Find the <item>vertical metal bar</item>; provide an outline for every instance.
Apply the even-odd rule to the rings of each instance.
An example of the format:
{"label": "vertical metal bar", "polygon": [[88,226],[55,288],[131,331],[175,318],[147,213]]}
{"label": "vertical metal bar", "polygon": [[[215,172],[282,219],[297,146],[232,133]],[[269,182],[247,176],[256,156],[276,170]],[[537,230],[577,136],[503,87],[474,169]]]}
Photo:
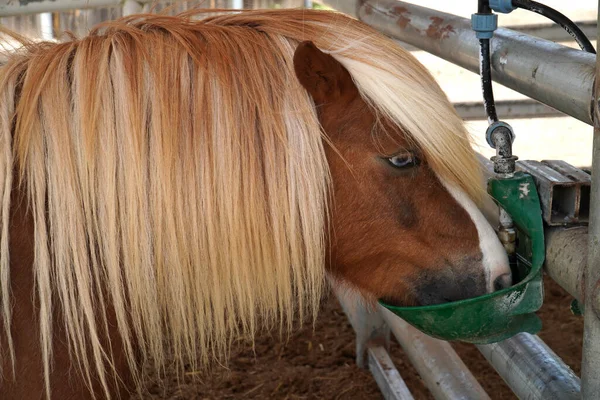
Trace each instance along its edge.
{"label": "vertical metal bar", "polygon": [[55,35],[53,24],[53,17],[52,13],[42,13],[38,15],[40,27],[41,36],[43,40],[50,40],[54,39]]}
{"label": "vertical metal bar", "polygon": [[143,8],[143,5],[139,2],[135,0],[126,0],[123,4],[123,8],[122,8],[124,17],[125,16],[132,15],[141,13]]}
{"label": "vertical metal bar", "polygon": [[374,377],[380,389],[385,400],[414,400],[409,390],[389,356],[385,348],[378,346],[372,346],[367,349],[369,369]]}
{"label": "vertical metal bar", "polygon": [[[592,167],[591,197],[590,204],[588,262],[585,275],[585,299],[584,326],[582,372],[582,396],[584,400],[600,399],[600,380],[598,376],[600,368],[600,309],[599,298],[600,292],[598,284],[600,280],[600,109],[599,105],[600,95],[600,80],[596,78],[593,104],[594,110],[594,133]],[[600,77],[600,56],[596,56],[596,77]],[[598,17],[600,21],[600,0]]]}

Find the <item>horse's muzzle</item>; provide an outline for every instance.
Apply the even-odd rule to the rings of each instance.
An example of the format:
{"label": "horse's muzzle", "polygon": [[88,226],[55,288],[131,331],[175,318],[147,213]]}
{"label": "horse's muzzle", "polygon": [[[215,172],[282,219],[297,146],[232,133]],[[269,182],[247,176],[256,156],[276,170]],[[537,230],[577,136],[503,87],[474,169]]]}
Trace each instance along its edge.
{"label": "horse's muzzle", "polygon": [[[484,270],[481,266],[476,264],[467,267],[463,266],[460,268],[447,267],[435,274],[429,273],[421,277],[414,287],[414,295],[417,304],[421,306],[439,304],[467,299],[481,296],[489,292],[489,287],[486,274]],[[504,274],[495,278],[493,285],[493,290],[500,290],[510,286],[512,282],[510,274]]]}

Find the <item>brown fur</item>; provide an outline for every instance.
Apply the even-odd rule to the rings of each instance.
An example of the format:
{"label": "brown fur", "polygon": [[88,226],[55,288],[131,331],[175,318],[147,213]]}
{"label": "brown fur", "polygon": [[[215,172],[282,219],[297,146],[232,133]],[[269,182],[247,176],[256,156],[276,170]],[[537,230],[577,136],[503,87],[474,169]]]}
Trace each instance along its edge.
{"label": "brown fur", "polygon": [[410,170],[396,170],[381,158],[405,150],[420,153],[420,149],[414,146],[403,131],[390,125],[388,121],[378,124],[376,115],[360,96],[349,73],[332,57],[322,53],[311,43],[302,43],[296,54],[296,71],[301,82],[314,98],[322,125],[332,145],[325,148],[333,180],[332,224],[329,269],[333,275],[357,288],[372,301],[382,298],[397,304],[415,304],[420,282],[428,281],[423,274],[444,279],[449,269],[458,274],[468,275],[475,272],[468,267],[473,259],[481,259],[476,228],[466,212],[448,192],[426,162]]}
{"label": "brown fur", "polygon": [[[40,334],[37,313],[39,305],[34,296],[33,255],[33,234],[34,226],[31,213],[27,211],[27,203],[23,191],[15,184],[12,191],[10,234],[11,239],[10,250],[12,259],[11,278],[13,301],[13,321],[12,328],[16,361],[14,374],[17,379],[12,379],[12,365],[9,357],[2,357],[2,370],[5,374],[0,384],[0,399],[5,400],[44,399],[45,382],[40,342]],[[53,366],[50,376],[53,398],[63,400],[77,400],[90,398],[90,390],[74,365],[69,353],[66,334],[62,326],[62,316],[58,312],[53,316],[55,329],[54,336],[54,353]],[[127,399],[133,387],[126,358],[121,347],[118,331],[113,329],[109,338],[105,337],[103,341],[107,346],[109,339],[115,351],[115,367],[119,372],[120,382],[109,381],[110,390],[114,397]],[[101,385],[96,382],[93,389],[97,399],[103,397]],[[0,348],[7,349],[6,336],[0,335]],[[114,317],[109,317],[114,327]]]}
{"label": "brown fur", "polygon": [[[10,252],[10,265],[0,265],[12,291],[2,305],[10,336],[2,335],[2,399],[38,399],[46,392],[59,399],[124,396],[137,385],[141,362],[154,362],[159,370],[168,362],[162,344],[175,353],[180,369],[187,358],[202,366],[226,353],[228,343],[237,335],[250,338],[261,326],[291,329],[293,319],[316,310],[325,271],[371,301],[381,298],[400,304],[416,304],[423,292],[459,287],[464,278],[476,281],[472,294],[482,293],[480,253],[475,225],[441,182],[450,183],[477,199],[479,179],[475,158],[462,124],[434,80],[411,56],[363,24],[337,14],[289,11],[239,13],[192,22],[191,14],[178,17],[151,16],[133,17],[106,24],[85,38],[61,44],[28,44],[0,70],[0,192],[8,212],[0,211],[1,242]],[[402,171],[389,165],[385,157],[411,150],[422,162]],[[380,96],[370,78],[375,77],[406,91],[402,97]],[[333,57],[312,45],[337,52]],[[14,361],[11,357],[9,337],[13,337]],[[449,150],[457,159],[442,158]]]}

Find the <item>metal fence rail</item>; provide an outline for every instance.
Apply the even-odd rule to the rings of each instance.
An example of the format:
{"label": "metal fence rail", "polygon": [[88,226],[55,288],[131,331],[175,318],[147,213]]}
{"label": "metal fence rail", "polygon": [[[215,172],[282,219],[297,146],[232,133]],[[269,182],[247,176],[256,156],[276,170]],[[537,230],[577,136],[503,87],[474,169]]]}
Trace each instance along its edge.
{"label": "metal fence rail", "polygon": [[525,333],[520,333],[513,337],[498,343],[476,346],[513,391],[519,399],[544,399],[579,400],[581,395],[581,387],[580,380],[574,373],[538,336]]}
{"label": "metal fence rail", "polygon": [[[550,117],[563,117],[564,114],[546,105],[531,99],[524,99],[520,100],[514,100],[496,101],[496,109],[497,113],[507,119],[547,118]],[[477,102],[453,103],[454,107],[461,118],[466,121],[475,120],[488,120],[483,103],[479,101]]]}
{"label": "metal fence rail", "polygon": [[103,7],[118,6],[123,4],[125,0],[39,0],[21,0],[17,1],[4,1],[0,3],[0,17],[13,16],[38,13],[62,11],[76,9],[86,9]]}
{"label": "metal fence rail", "polygon": [[373,375],[383,395],[386,400],[413,400],[414,398],[395,367],[386,350],[383,346],[372,346],[367,349],[368,364],[369,369]]}
{"label": "metal fence rail", "polygon": [[[581,51],[503,28],[499,28],[494,34],[492,42],[492,74],[495,81],[591,125],[592,121],[592,94],[595,72],[595,56]],[[357,10],[358,19],[395,38],[477,73],[479,69],[479,45],[468,19],[403,2],[391,0],[366,0]],[[405,24],[398,21],[410,21]]]}

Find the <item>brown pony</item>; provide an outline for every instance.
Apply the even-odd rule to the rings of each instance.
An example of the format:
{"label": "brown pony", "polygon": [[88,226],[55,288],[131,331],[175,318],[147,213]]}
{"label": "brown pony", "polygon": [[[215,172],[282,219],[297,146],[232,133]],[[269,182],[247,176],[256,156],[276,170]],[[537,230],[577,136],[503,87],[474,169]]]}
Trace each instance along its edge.
{"label": "brown pony", "polygon": [[334,13],[288,10],[244,12],[207,16],[196,11],[173,17],[161,15],[132,16],[100,25],[86,37],[59,43],[33,43],[4,32],[23,43],[0,69],[0,300],[3,330],[1,346],[4,377],[0,384],[3,399],[116,397],[140,386],[140,366],[150,363],[159,374],[172,359],[178,367],[200,368],[225,357],[232,338],[251,339],[258,329],[276,327],[285,333],[298,321],[317,311],[326,278],[371,303],[381,298],[396,304],[433,304],[480,295],[511,283],[507,259],[494,233],[476,206],[482,199],[479,168],[462,122],[432,77],[409,53],[358,21]]}

